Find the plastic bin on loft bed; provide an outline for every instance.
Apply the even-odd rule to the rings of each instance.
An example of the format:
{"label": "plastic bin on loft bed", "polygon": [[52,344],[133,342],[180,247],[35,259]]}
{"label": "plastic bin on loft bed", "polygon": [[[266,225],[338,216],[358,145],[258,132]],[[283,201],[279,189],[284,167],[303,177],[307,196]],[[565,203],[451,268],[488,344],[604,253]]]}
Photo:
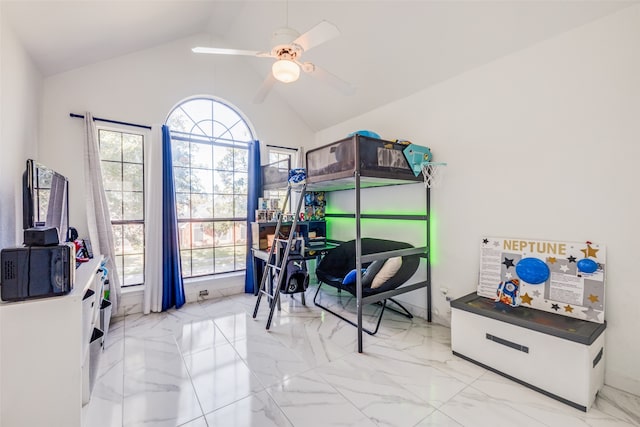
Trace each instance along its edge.
{"label": "plastic bin on loft bed", "polygon": [[361,187],[369,187],[404,184],[415,182],[424,182],[421,175],[415,176],[402,151],[407,146],[389,141],[363,136],[357,134],[341,140],[306,152],[307,180],[309,190],[318,188],[329,191],[353,188],[354,172],[358,171],[361,178]]}

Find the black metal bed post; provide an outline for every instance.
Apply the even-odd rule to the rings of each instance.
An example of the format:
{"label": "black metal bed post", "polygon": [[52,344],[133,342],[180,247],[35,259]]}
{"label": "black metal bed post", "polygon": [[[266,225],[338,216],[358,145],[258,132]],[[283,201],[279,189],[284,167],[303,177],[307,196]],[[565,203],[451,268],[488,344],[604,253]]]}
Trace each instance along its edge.
{"label": "black metal bed post", "polygon": [[431,225],[430,202],[430,188],[426,186],[426,214],[427,218],[426,225],[427,229],[426,230],[427,258],[426,256],[427,292],[427,321],[432,323],[432,291],[431,268],[431,264],[430,260],[431,256]]}
{"label": "black metal bed post", "polygon": [[[356,240],[355,244],[356,254],[355,266],[356,270],[356,293],[357,315],[357,324],[358,352],[363,353],[363,336],[362,317],[363,313],[362,298],[362,273],[361,275],[362,263],[361,224],[360,223],[361,219],[360,180],[360,165],[357,159],[356,161],[354,176],[355,182],[355,210]],[[359,159],[359,137],[355,135],[356,142],[355,147],[355,158]]]}

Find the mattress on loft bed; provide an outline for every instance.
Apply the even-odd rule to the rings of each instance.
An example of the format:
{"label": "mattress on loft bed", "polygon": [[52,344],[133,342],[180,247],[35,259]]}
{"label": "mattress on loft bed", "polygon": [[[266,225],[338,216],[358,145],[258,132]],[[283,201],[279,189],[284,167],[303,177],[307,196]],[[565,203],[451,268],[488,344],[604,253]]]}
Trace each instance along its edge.
{"label": "mattress on loft bed", "polygon": [[332,189],[353,188],[353,178],[356,170],[360,173],[362,187],[390,185],[417,182],[423,182],[422,175],[415,176],[403,153],[406,146],[389,141],[369,137],[356,134],[339,141],[306,152],[307,181],[311,188],[316,184],[323,183],[337,187]]}

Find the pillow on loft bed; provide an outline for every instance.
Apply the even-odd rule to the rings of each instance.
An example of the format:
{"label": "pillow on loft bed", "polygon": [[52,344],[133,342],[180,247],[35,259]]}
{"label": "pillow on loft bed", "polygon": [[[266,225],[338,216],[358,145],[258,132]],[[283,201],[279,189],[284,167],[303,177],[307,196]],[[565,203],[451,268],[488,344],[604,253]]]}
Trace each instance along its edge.
{"label": "pillow on loft bed", "polygon": [[402,257],[397,256],[387,259],[382,267],[372,280],[371,285],[371,289],[376,289],[380,287],[395,275],[400,269],[402,265]]}

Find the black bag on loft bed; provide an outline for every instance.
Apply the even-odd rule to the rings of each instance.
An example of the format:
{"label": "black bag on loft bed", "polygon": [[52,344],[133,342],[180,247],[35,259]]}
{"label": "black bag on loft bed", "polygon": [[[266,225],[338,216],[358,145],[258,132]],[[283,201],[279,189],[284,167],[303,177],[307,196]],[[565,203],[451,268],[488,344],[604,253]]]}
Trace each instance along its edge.
{"label": "black bag on loft bed", "polygon": [[[317,302],[317,297],[323,283],[345,291],[356,297],[356,280],[345,280],[346,276],[355,269],[356,255],[355,240],[351,240],[330,251],[320,262],[316,269],[316,275],[319,281],[319,285],[314,298],[315,305],[355,326],[358,325]],[[386,259],[377,260],[370,263],[363,264],[362,268],[368,269],[362,275],[362,298],[398,288],[413,276],[420,264],[420,255],[402,256],[402,263],[396,272],[381,283],[377,283],[372,287],[375,278],[385,263]],[[409,243],[388,240],[371,238],[361,238],[361,251],[363,255],[413,248]],[[391,310],[410,318],[413,317],[409,311],[396,300],[392,298],[387,298],[380,302],[382,309],[378,318],[375,331],[363,330],[371,335],[377,333],[388,300],[400,307],[402,311],[387,307]]]}

